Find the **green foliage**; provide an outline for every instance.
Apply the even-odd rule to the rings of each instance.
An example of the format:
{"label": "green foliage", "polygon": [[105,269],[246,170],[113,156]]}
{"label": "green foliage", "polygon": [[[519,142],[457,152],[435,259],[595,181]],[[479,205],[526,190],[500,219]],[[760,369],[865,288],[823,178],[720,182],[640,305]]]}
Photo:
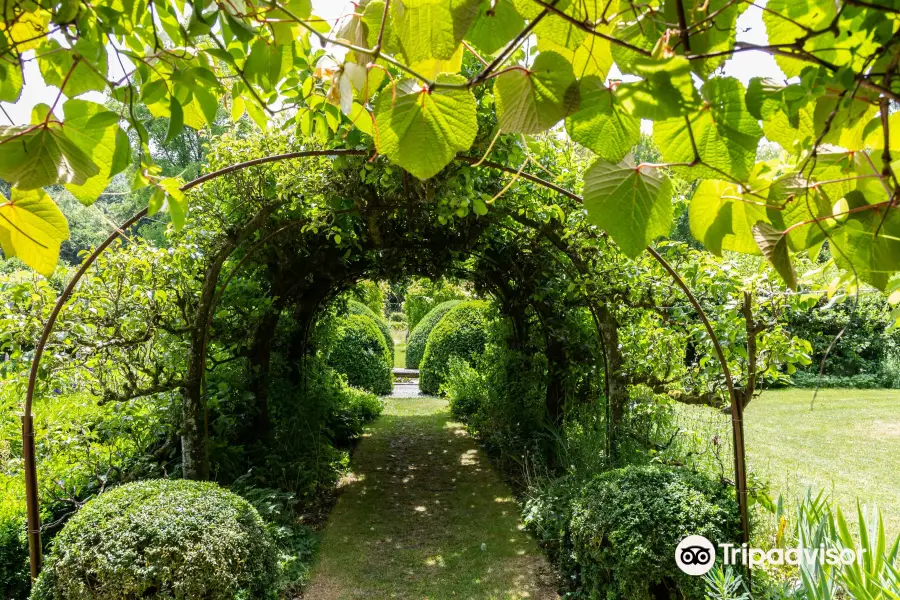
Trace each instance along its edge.
{"label": "green foliage", "polygon": [[715,542],[733,542],[740,538],[736,504],[730,489],[702,474],[682,469],[657,466],[633,467],[611,470],[595,477],[583,487],[571,507],[570,530],[573,559],[578,565],[582,588],[590,595],[638,600],[652,598],[654,587],[662,585],[670,589],[675,588],[688,597],[702,593],[703,580],[685,575],[674,563],[671,556],[673,550],[686,534],[702,535]]}
{"label": "green foliage", "polygon": [[[412,325],[412,317],[409,321],[413,328],[409,334],[406,358],[406,368],[418,369],[425,352],[427,342],[432,330],[449,310],[460,304],[461,300],[448,300],[438,304]],[[407,307],[410,301],[407,298]]]}
{"label": "green foliage", "polygon": [[419,322],[430,312],[439,305],[450,300],[459,300],[465,298],[465,294],[460,286],[453,283],[444,278],[430,279],[422,278],[414,281],[408,286],[405,292],[403,309],[408,318],[408,324],[410,331],[414,331]]}
{"label": "green foliage", "polygon": [[900,333],[891,327],[893,320],[890,316],[889,305],[882,294],[876,292],[860,293],[858,300],[854,296],[838,298],[831,302],[824,298],[812,297],[803,298],[791,306],[785,317],[789,330],[795,335],[809,341],[812,347],[811,357],[812,363],[804,371],[807,375],[794,376],[794,384],[805,387],[812,375],[818,375],[822,360],[826,359],[824,375],[842,378],[867,375],[876,380],[881,379],[882,365],[900,355]]}
{"label": "green foliage", "polygon": [[346,375],[350,385],[358,387],[382,395],[390,394],[393,384],[392,366],[393,359],[386,343],[382,332],[371,318],[363,315],[350,315],[337,325],[333,345],[328,352],[327,359],[328,364],[337,371]]}
{"label": "green foliage", "polygon": [[360,302],[368,307],[371,311],[377,315],[383,315],[385,311],[386,296],[385,292],[386,284],[368,280],[360,281],[351,291],[351,294],[355,296]]}
{"label": "green foliage", "polygon": [[16,483],[4,475],[2,483],[6,491],[0,498],[0,595],[11,600],[27,598],[30,578],[24,509],[24,490],[21,489],[11,493]]}
{"label": "green foliage", "polygon": [[458,356],[451,356],[445,381],[442,388],[448,397],[451,413],[456,418],[464,422],[469,420],[481,407],[487,398],[488,392],[483,376],[466,360]]}
{"label": "green foliage", "polygon": [[387,320],[379,313],[377,313],[371,308],[365,304],[355,301],[350,301],[348,304],[349,313],[352,315],[361,315],[370,318],[377,326],[384,337],[389,353],[393,354],[393,338],[391,334],[391,327]]}
{"label": "green foliage", "polygon": [[[73,513],[73,502],[85,501],[109,486],[143,477],[155,477],[178,469],[175,415],[178,407],[169,396],[158,397],[152,401],[136,400],[130,403],[111,403],[99,407],[97,398],[82,392],[48,396],[37,403],[35,423],[42,517],[45,523],[57,523],[46,531],[45,540],[49,540]],[[25,540],[25,499],[21,452],[21,423],[17,414],[20,410],[21,395],[16,390],[12,381],[0,381],[0,480],[0,586],[0,595],[11,600],[25,599],[29,585],[28,552]]]}
{"label": "green foliage", "polygon": [[188,481],[157,480],[124,485],[101,495],[84,506],[58,536],[32,597],[41,600],[168,598],[198,597],[228,599],[237,597],[266,598],[273,596],[276,573],[276,559],[274,546],[257,511],[246,501],[214,484]]}
{"label": "green foliage", "polygon": [[[151,213],[167,208],[176,227],[183,222],[187,203],[178,178],[164,176],[156,147],[178,143],[186,129],[216,128],[223,103],[235,124],[251,121],[264,130],[277,113],[297,115],[278,126],[296,129],[298,136],[342,148],[374,150],[418,179],[437,177],[453,162],[486,154],[511,168],[535,163],[524,136],[542,133],[564,119],[571,138],[599,155],[601,162],[580,185],[576,174],[569,188],[584,188],[590,215],[630,257],[671,228],[671,176],[704,180],[691,224],[694,237],[716,253],[730,245],[767,258],[790,287],[800,284],[791,265],[796,254],[815,253],[823,238],[842,250],[831,255],[830,264],[874,287],[888,290],[900,265],[900,219],[894,199],[897,116],[889,110],[900,94],[892,63],[898,45],[893,7],[875,2],[773,1],[762,14],[767,44],[749,45],[738,37],[737,22],[748,3],[715,0],[653,1],[611,9],[598,3],[566,2],[546,8],[530,1],[420,0],[386,7],[382,0],[358,4],[352,17],[339,19],[331,31],[312,16],[308,0],[279,1],[268,7],[229,8],[204,0],[187,17],[170,5],[97,7],[77,2],[37,3],[15,0],[3,15],[2,44],[15,58],[32,51],[43,83],[60,88],[59,97],[35,107],[29,122],[0,129],[0,175],[13,185],[15,202],[0,206],[8,212],[38,188],[60,184],[88,205],[130,164],[129,138],[139,145],[131,191],[145,190]],[[16,223],[0,219],[6,255],[19,254],[44,273],[50,273],[66,232],[54,220],[36,218],[24,238]],[[768,79],[755,78],[746,87],[720,69],[734,54],[774,54],[777,68]],[[651,120],[664,162],[632,164],[627,157],[642,119]],[[0,64],[0,99],[19,103],[25,77],[21,60]],[[106,89],[121,112],[84,99],[58,100]],[[785,149],[777,160],[755,160],[763,136]],[[109,72],[117,60],[137,65],[127,78]],[[488,202],[476,196],[469,204],[486,213]],[[628,81],[606,80],[609,73],[620,73]],[[116,36],[127,38],[128,44],[108,44]],[[149,124],[148,114],[165,124]]]}
{"label": "green foliage", "polygon": [[487,340],[488,312],[488,304],[482,301],[468,301],[451,308],[438,322],[428,336],[424,354],[420,366],[420,388],[425,394],[437,395],[445,379],[450,358],[454,356],[470,360],[483,351]]}

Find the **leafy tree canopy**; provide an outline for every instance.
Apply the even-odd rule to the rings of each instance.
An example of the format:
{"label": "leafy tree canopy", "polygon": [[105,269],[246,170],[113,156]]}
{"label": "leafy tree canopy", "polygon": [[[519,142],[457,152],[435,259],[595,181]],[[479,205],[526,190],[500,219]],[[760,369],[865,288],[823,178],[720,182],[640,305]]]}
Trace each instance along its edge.
{"label": "leafy tree canopy", "polygon": [[[87,205],[132,161],[126,129],[135,134],[142,147],[133,167],[132,188],[148,188],[151,213],[167,208],[177,226],[183,223],[187,201],[177,177],[164,176],[151,157],[149,136],[137,107],[170,121],[165,143],[184,129],[211,126],[222,104],[236,121],[246,114],[261,127],[296,128],[298,150],[311,136],[334,147],[353,147],[381,154],[417,178],[430,179],[462,153],[471,158],[495,158],[484,137],[536,135],[562,124],[573,139],[600,156],[584,175],[584,198],[591,222],[606,230],[626,255],[633,256],[672,228],[672,174],[700,181],[689,207],[691,233],[714,253],[732,251],[765,255],[789,286],[795,286],[794,254],[816,254],[825,242],[847,279],[887,289],[900,265],[900,225],[894,155],[900,124],[897,120],[900,2],[891,0],[770,0],[762,15],[769,43],[762,45],[737,41],[736,20],[753,2],[735,0],[363,0],[333,27],[313,15],[310,0],[192,0],[125,0],[92,4],[76,0],[13,0],[5,4],[0,42],[0,100],[15,102],[22,92],[24,61],[36,61],[45,83],[60,88],[60,94],[35,108],[30,124],[0,128],[0,176],[14,186],[10,199],[0,205],[0,243],[5,252],[48,274],[68,233],[63,216],[40,188],[60,184]],[[772,54],[786,79],[753,79],[747,87],[720,69],[735,52]],[[650,121],[663,161],[649,164],[627,156],[640,137],[640,120]],[[785,150],[777,159],[757,161],[757,149],[764,136]],[[79,96],[100,90],[118,102],[116,111]],[[476,200],[475,211],[488,210],[483,200]],[[479,118],[487,110],[495,119]]]}

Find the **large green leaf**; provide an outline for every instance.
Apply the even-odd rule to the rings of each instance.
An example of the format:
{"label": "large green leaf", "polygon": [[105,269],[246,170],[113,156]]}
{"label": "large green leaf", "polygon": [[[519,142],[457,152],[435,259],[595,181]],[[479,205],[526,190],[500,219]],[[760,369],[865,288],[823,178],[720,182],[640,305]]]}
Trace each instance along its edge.
{"label": "large green leaf", "polygon": [[799,83],[785,86],[772,79],[752,78],[749,84],[746,95],[746,102],[748,110],[755,118],[761,120],[764,133],[768,140],[778,143],[787,151],[799,154],[799,148],[813,139],[815,135],[813,120],[814,103],[807,88]]}
{"label": "large green leaf", "polygon": [[822,142],[839,146],[852,151],[860,150],[865,147],[865,131],[868,124],[878,111],[878,101],[876,97],[860,93],[852,98],[840,99],[833,94],[829,94],[820,98],[816,103],[813,116],[815,132],[818,139],[821,135]]}
{"label": "large green leaf", "polygon": [[[821,30],[829,26],[835,14],[835,3],[830,1],[814,0],[769,0],[762,14],[762,18],[765,25],[769,44],[793,44],[806,35],[806,29]],[[776,62],[787,77],[796,77],[810,63],[805,61],[780,55],[775,57]]]}
{"label": "large green leaf", "polygon": [[627,41],[629,46],[614,43],[611,47],[611,52],[617,66],[622,73],[642,76],[640,71],[646,68],[647,55],[632,49],[638,48],[646,52],[651,52],[657,47],[667,30],[665,22],[656,11],[642,9],[636,4],[621,2],[611,33],[616,39]]}
{"label": "large green leaf", "polygon": [[630,157],[617,165],[598,158],[585,173],[584,192],[584,203],[588,213],[588,221],[606,230],[626,255],[636,258],[655,238],[669,234],[673,219],[671,180],[654,169],[636,167]]}
{"label": "large green leaf", "polygon": [[25,190],[35,189],[49,185],[73,183],[80,185],[99,173],[99,169],[89,156],[66,136],[63,126],[52,119],[44,123],[39,114],[49,112],[47,105],[39,105],[35,109],[38,114],[37,124],[23,127],[0,127],[0,176],[15,187]]}
{"label": "large green leaf", "polygon": [[512,0],[482,0],[478,10],[478,15],[465,38],[479,52],[489,55],[496,53],[522,31],[525,25],[524,19],[517,11]]}
{"label": "large green leaf", "polygon": [[542,132],[556,124],[573,110],[578,104],[578,86],[570,64],[559,54],[552,52],[540,52],[530,69],[520,68],[507,71],[496,78],[495,91],[498,118],[501,130],[508,133],[536,134]]}
{"label": "large green leaf", "polygon": [[[37,61],[45,83],[52,86],[59,87],[65,86],[64,93],[67,97],[72,98],[90,91],[102,91],[106,89],[107,53],[103,44],[90,49],[93,55],[89,58],[81,56],[87,44],[81,43],[77,49],[63,48],[56,39],[50,39],[39,49]],[[77,54],[78,62],[74,62]]]}
{"label": "large green leaf", "polygon": [[692,235],[714,254],[722,256],[723,249],[757,255],[760,251],[755,241],[752,229],[755,224],[767,219],[765,203],[754,197],[745,198],[738,186],[724,181],[709,180],[701,182],[695,191],[689,206],[689,221]]}
{"label": "large green leaf", "polygon": [[566,129],[572,139],[590,149],[608,161],[614,163],[621,161],[640,139],[640,121],[622,109],[614,92],[605,86],[600,77],[585,77],[580,84],[581,108],[566,119]]}
{"label": "large green leaf", "polygon": [[10,61],[10,57],[0,58],[0,101],[7,102],[17,102],[21,94],[24,82],[22,68],[17,58]]}
{"label": "large green leaf", "polygon": [[391,5],[392,30],[397,37],[404,56],[408,62],[413,63],[435,59],[450,59],[457,50],[465,35],[477,16],[480,0],[395,0]]}
{"label": "large green leaf", "polygon": [[752,226],[754,238],[761,252],[777,271],[789,288],[796,289],[797,285],[796,274],[789,255],[787,237],[783,232],[769,223],[761,221]]}
{"label": "large green leaf", "polygon": [[119,119],[118,115],[95,103],[76,99],[68,101],[64,106],[66,133],[73,143],[92,159],[100,171],[80,185],[72,183],[67,184],[66,188],[83,204],[90,205],[100,196],[109,184],[113,176],[125,169],[130,161],[131,149],[127,135],[118,125]]}
{"label": "large green leaf", "polygon": [[[893,274],[897,271],[900,264],[900,210],[893,208],[885,210],[866,210],[850,214],[844,224],[835,230],[830,239],[832,254],[840,267],[853,272],[861,279],[879,289],[885,290]],[[865,200],[855,191],[847,196],[849,210],[865,206]]]}
{"label": "large green leaf", "polygon": [[[690,32],[688,37],[690,46],[690,54],[695,55],[717,54],[709,59],[691,61],[691,66],[696,74],[704,78],[709,77],[715,69],[721,66],[729,56],[726,52],[734,48],[736,37],[736,21],[741,14],[750,4],[731,0],[665,0],[664,10],[665,20],[671,23],[679,23],[678,11],[679,7],[683,9]],[[688,54],[683,41],[677,46],[680,53]]]}
{"label": "large green leaf", "polygon": [[700,109],[690,114],[687,118],[675,118],[656,123],[654,127],[654,139],[665,161],[672,163],[691,163],[695,157],[695,148],[703,164],[692,167],[689,173],[693,176],[713,179],[720,178],[725,173],[743,181],[748,178],[755,162],[757,147],[762,135],[758,122],[748,111],[745,104],[744,89],[738,79],[721,77],[710,80],[703,85],[701,92],[704,102]]}
{"label": "large green leaf", "polygon": [[[390,17],[383,23],[385,0],[373,0],[365,5],[363,12],[362,20],[366,30],[367,48],[373,48],[378,44],[379,33],[381,33],[382,50],[389,54],[395,54],[401,52],[400,42],[392,26]],[[382,33],[382,24],[384,28]]]}
{"label": "large green leaf", "polygon": [[[410,80],[398,86],[396,98],[392,95],[392,87],[387,87],[381,92],[375,106],[376,126],[376,143],[378,151],[420,179],[426,179],[435,175],[449,163],[458,152],[466,150],[471,146],[477,133],[476,102],[472,93],[466,89],[442,88],[433,91],[415,86]],[[443,75],[438,81],[446,83],[464,83],[465,79],[457,75]]]}
{"label": "large green leaf", "polygon": [[769,189],[767,202],[771,206],[768,210],[769,220],[778,228],[787,232],[786,236],[791,250],[796,251],[806,250],[824,241],[826,224],[817,220],[831,215],[833,203],[819,186],[813,185],[798,174],[789,174],[774,181]]}
{"label": "large green leaf", "polygon": [[0,203],[0,246],[7,257],[18,257],[29,266],[49,278],[56,268],[61,243],[69,238],[69,228],[65,217],[50,197],[41,190],[22,191],[14,188],[10,200]]}
{"label": "large green leaf", "polygon": [[643,57],[633,60],[630,71],[644,79],[637,82],[625,83],[618,85],[618,94],[625,109],[637,118],[653,120],[661,120],[678,117],[686,114],[697,106],[698,98],[693,80],[689,61],[681,56],[661,60]]}

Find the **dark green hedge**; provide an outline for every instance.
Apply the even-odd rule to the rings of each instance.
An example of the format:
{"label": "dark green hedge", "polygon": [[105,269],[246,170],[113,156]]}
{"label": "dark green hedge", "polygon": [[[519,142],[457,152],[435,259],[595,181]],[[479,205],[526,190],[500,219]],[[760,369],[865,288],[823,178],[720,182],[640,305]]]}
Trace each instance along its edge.
{"label": "dark green hedge", "polygon": [[4,506],[0,502],[0,598],[11,600],[23,599],[28,596],[29,567],[24,510],[16,510],[25,508],[23,499],[20,504]]}
{"label": "dark green hedge", "polygon": [[88,502],[69,522],[55,540],[45,568],[33,591],[33,600],[113,600],[187,598],[203,598],[208,600],[265,599],[274,597],[277,572],[277,557],[273,544],[257,511],[245,500],[213,483],[182,480],[155,480],[123,485]]}
{"label": "dark green hedge", "polygon": [[335,338],[327,359],[329,366],[346,375],[351,385],[382,395],[390,394],[393,384],[392,366],[393,362],[392,354],[386,344],[382,333],[372,319],[363,315],[350,315],[339,322],[335,332]]}
{"label": "dark green hedge", "polygon": [[435,395],[439,393],[448,371],[451,356],[456,356],[470,361],[478,354],[484,351],[487,340],[487,331],[488,321],[487,314],[488,304],[483,301],[468,301],[459,304],[448,311],[432,330],[427,342],[424,354],[420,364],[420,387],[423,393]]}
{"label": "dark green hedge", "polygon": [[462,302],[459,300],[449,300],[436,306],[421,319],[419,321],[409,335],[407,344],[406,367],[412,369],[418,369],[422,358],[424,354],[428,338],[432,330],[447,312]]}
{"label": "dark green hedge", "polygon": [[573,477],[562,478],[533,497],[526,506],[525,520],[555,559],[571,589],[591,598],[646,600],[657,597],[655,590],[667,589],[673,598],[704,598],[702,578],[685,575],[676,565],[673,555],[678,544],[687,535],[702,535],[714,543],[740,541],[740,520],[732,489],[707,476],[691,470],[654,465],[650,466],[631,466],[606,472],[584,483]]}
{"label": "dark green hedge", "polygon": [[376,324],[384,337],[388,349],[392,356],[394,351],[390,325],[383,317],[375,312],[367,305],[355,300],[351,300],[348,304],[350,314],[368,316]]}

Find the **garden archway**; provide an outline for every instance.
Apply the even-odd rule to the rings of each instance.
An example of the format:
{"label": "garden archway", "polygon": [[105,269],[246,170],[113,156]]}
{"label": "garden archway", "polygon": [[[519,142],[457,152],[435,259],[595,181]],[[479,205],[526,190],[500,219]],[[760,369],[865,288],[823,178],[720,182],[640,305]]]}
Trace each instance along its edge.
{"label": "garden archway", "polygon": [[[344,234],[355,239],[351,253],[330,233],[308,228],[313,220],[293,217],[279,202],[263,202],[254,213],[227,229],[208,261],[205,280],[197,301],[185,384],[183,453],[186,474],[197,477],[203,473],[205,442],[205,402],[203,386],[210,331],[215,310],[231,282],[243,268],[262,274],[273,260],[279,267],[266,276],[274,307],[258,324],[254,333],[260,341],[268,338],[283,311],[291,311],[302,321],[306,332],[325,302],[354,281],[368,276],[388,279],[408,274],[438,275],[445,272],[464,275],[487,293],[494,295],[517,336],[522,339],[531,319],[541,331],[551,374],[547,390],[547,411],[555,421],[562,416],[565,400],[552,365],[565,363],[570,356],[565,341],[557,334],[562,305],[567,301],[588,311],[593,321],[604,369],[603,386],[612,425],[627,397],[627,380],[618,350],[616,322],[609,307],[624,300],[621,294],[604,295],[585,285],[585,278],[597,278],[595,261],[602,250],[615,251],[603,234],[583,221],[580,197],[536,175],[471,157],[459,157],[458,164],[490,174],[478,191],[497,198],[507,189],[499,177],[505,173],[562,197],[565,208],[553,205],[562,215],[534,214],[514,204],[478,216],[469,210],[464,216],[442,220],[439,211],[447,208],[434,202],[435,183],[412,182],[404,172],[394,177],[403,195],[388,199],[358,180],[359,189],[341,197],[350,205],[331,206],[323,212],[332,224],[339,221]],[[28,532],[33,578],[39,573],[41,564],[40,527],[32,406],[43,349],[63,308],[91,264],[126,230],[147,214],[145,209],[126,222],[86,259],[54,306],[34,355],[23,417],[23,442],[28,508]],[[698,301],[674,269],[653,248],[647,248],[696,309],[716,347],[732,402],[736,477],[745,536],[749,535],[742,432],[742,409],[714,331]],[[313,150],[263,157],[217,170],[186,185],[184,189],[269,163],[326,155],[367,165],[366,152],[354,150]],[[553,278],[589,289],[573,302],[570,292],[549,294]],[[579,233],[589,244],[575,245],[562,232],[570,218],[579,219]],[[221,274],[229,260],[237,261],[223,280]],[[255,344],[262,352],[255,358],[265,364],[265,345]],[[300,356],[305,352],[305,335],[296,348]],[[353,174],[354,169],[343,167],[340,171]]]}

